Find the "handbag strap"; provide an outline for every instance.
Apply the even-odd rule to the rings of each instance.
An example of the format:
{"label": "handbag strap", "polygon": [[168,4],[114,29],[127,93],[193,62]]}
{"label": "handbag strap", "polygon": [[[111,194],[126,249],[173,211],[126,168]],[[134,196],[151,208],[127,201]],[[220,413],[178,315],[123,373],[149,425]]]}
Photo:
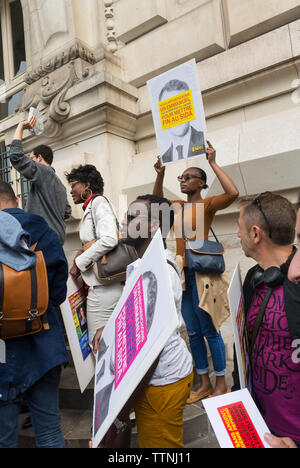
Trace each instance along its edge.
{"label": "handbag strap", "polygon": [[[120,225],[118,219],[110,202],[104,195],[100,195],[98,196],[102,196],[108,203],[116,220],[117,230],[120,231]],[[94,199],[98,197],[94,197],[91,202],[91,214],[93,227],[94,235],[95,239],[97,239],[97,235],[96,228],[94,220],[93,211],[92,207]]]}
{"label": "handbag strap", "polygon": [[120,231],[120,225],[118,219],[116,215],[113,207],[111,203],[107,197],[103,195],[102,194],[103,199],[104,197],[105,199],[108,203],[115,217],[116,221],[116,223],[118,231]]}
{"label": "handbag strap", "polygon": [[173,262],[167,259],[167,264],[168,264],[173,267],[173,268],[176,272],[176,273],[179,277],[180,279],[181,277],[180,273],[177,266],[177,265],[173,263]]}
{"label": "handbag strap", "polygon": [[[182,219],[182,232],[184,240],[187,241],[187,239],[185,235],[184,224],[184,213],[185,205],[184,203],[182,210],[182,217],[181,215]],[[210,230],[212,233],[217,243],[220,243],[214,231],[211,226]]]}

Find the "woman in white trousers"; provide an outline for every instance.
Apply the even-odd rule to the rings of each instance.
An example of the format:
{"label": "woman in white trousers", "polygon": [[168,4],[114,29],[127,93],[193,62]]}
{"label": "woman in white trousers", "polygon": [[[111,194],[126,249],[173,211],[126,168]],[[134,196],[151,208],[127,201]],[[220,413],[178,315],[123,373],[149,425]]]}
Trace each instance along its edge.
{"label": "woman in white trousers", "polygon": [[87,308],[87,318],[90,345],[91,344],[96,331],[106,325],[122,293],[124,285],[120,283],[115,283],[111,285],[104,285],[99,282],[93,270],[93,264],[110,251],[117,245],[118,241],[116,217],[107,199],[103,197],[104,182],[101,175],[93,165],[84,165],[72,170],[66,177],[71,187],[71,194],[75,204],[83,204],[84,211],[80,227],[80,239],[83,246],[87,246],[90,242],[95,241],[91,246],[78,252],[70,272],[73,277],[81,275],[85,283],[88,287]]}

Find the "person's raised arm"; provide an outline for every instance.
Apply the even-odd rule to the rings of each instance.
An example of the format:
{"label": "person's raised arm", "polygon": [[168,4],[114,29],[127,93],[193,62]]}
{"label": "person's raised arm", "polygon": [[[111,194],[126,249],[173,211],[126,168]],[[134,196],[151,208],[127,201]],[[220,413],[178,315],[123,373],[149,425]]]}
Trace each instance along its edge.
{"label": "person's raised arm", "polygon": [[160,156],[157,156],[157,161],[154,166],[155,172],[156,170],[157,175],[155,183],[153,190],[153,195],[164,197],[163,188],[163,184],[165,172],[165,166],[163,166],[161,160]]}
{"label": "person's raised arm", "polygon": [[31,181],[37,183],[44,180],[44,175],[43,166],[24,154],[22,143],[23,136],[24,130],[30,130],[34,128],[36,124],[36,117],[34,116],[28,121],[24,121],[19,123],[15,132],[13,140],[10,147],[9,155],[10,161],[12,165],[22,176]]}
{"label": "person's raised arm", "polygon": [[226,194],[238,197],[239,196],[239,192],[236,186],[233,181],[225,172],[216,162],[216,151],[213,147],[209,141],[207,141],[208,147],[207,146],[206,156],[209,163],[221,184]]}
{"label": "person's raised arm", "polygon": [[16,129],[14,136],[14,140],[17,140],[22,141],[23,137],[24,130],[31,130],[35,127],[36,123],[36,117],[34,116],[32,116],[29,121],[23,121],[19,123]]}

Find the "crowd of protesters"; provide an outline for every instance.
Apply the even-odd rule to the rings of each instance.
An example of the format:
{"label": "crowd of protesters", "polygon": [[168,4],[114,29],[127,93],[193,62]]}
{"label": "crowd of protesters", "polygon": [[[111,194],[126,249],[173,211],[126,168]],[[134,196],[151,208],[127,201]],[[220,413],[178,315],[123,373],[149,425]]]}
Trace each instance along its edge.
{"label": "crowd of protesters", "polygon": [[[52,168],[53,156],[51,148],[44,146],[34,148],[29,157],[24,154],[22,143],[24,130],[33,128],[36,123],[34,116],[30,121],[22,122],[18,125],[10,151],[11,164],[32,183],[25,211],[18,208],[18,201],[10,184],[0,181],[0,265],[11,265],[10,260],[30,259],[30,246],[43,253],[47,271],[49,289],[48,326],[36,333],[5,340],[5,361],[0,366],[0,448],[18,448],[18,419],[23,406],[28,407],[38,447],[64,448],[65,444],[62,432],[58,397],[61,369],[68,361],[64,333],[57,309],[66,299],[68,273],[75,278],[82,276],[87,292],[87,320],[90,345],[97,354],[102,333],[122,294],[124,281],[104,286],[94,273],[93,265],[117,246],[120,234],[123,243],[135,247],[137,259],[128,269],[127,279],[137,267],[157,230],[162,230],[168,268],[178,319],[178,328],[170,338],[157,359],[137,387],[100,444],[104,448],[130,447],[131,428],[129,412],[135,410],[139,447],[144,448],[183,448],[183,413],[185,406],[208,397],[218,396],[240,388],[236,361],[233,375],[234,387],[229,389],[226,382],[226,352],[220,328],[229,315],[227,292],[229,282],[226,273],[211,274],[193,270],[187,263],[185,236],[189,225],[198,237],[198,210],[200,206],[201,240],[207,240],[216,213],[232,204],[240,196],[235,183],[216,162],[216,151],[208,141],[206,157],[224,192],[220,195],[203,198],[202,191],[208,187],[206,174],[200,167],[188,167],[178,179],[181,191],[187,200],[168,200],[163,196],[165,169],[159,157],[154,166],[156,177],[153,194],[142,194],[129,206],[120,231],[117,219],[109,200],[104,196],[104,181],[97,168],[91,165],[82,165],[66,174],[74,204],[82,206],[83,212],[79,235],[82,248],[76,255],[69,271],[62,245],[65,239],[66,220],[71,216],[66,190]],[[298,216],[291,202],[279,195],[266,192],[255,197],[242,199],[238,224],[238,235],[245,255],[255,260],[256,264],[247,274],[243,286],[252,375],[253,396],[272,434],[266,434],[266,441],[273,447],[300,448],[300,359],[295,359],[294,343],[300,341],[300,255],[294,243],[296,235],[300,241],[300,198]],[[167,248],[167,235],[172,229],[176,234],[176,257]],[[206,341],[211,353],[216,383],[214,388],[210,378]],[[186,326],[191,352],[180,335],[181,316]],[[138,220],[140,235],[131,236],[129,227]],[[168,222],[163,217],[162,205],[170,207]],[[3,275],[0,268],[0,295],[4,295]],[[158,216],[153,216],[153,204],[159,207]],[[194,369],[199,382],[193,389]]]}

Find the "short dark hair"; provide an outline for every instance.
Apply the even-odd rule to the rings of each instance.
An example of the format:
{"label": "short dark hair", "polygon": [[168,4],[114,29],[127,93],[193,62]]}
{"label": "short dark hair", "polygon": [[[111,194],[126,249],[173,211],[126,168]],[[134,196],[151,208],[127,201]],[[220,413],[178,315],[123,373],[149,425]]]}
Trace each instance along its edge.
{"label": "short dark hair", "polygon": [[189,169],[197,170],[199,174],[202,179],[202,181],[206,184],[203,187],[203,189],[207,189],[208,188],[207,181],[207,175],[205,171],[198,167],[189,167]]}
{"label": "short dark hair", "polygon": [[103,194],[104,186],[104,182],[102,177],[100,173],[95,166],[87,164],[88,165],[81,165],[77,168],[74,168],[70,173],[66,173],[65,175],[67,179],[68,183],[72,183],[74,181],[78,181],[86,184],[90,183],[90,188],[93,194],[98,193]]}
{"label": "short dark hair", "polygon": [[150,208],[151,214],[153,217],[158,219],[162,234],[163,240],[167,237],[170,231],[173,226],[175,217],[174,210],[172,207],[172,203],[166,198],[150,194],[145,195],[137,196],[137,200],[146,201],[148,202]]}
{"label": "short dark hair", "polygon": [[[249,231],[254,224],[258,224],[264,232],[269,234],[272,233],[272,240],[274,244],[282,246],[288,245],[294,243],[296,222],[296,212],[291,202],[287,199],[277,194],[274,194],[270,192],[266,192],[256,197],[245,197],[239,202],[244,208],[243,216],[247,227]],[[259,198],[261,210],[255,201]]]}
{"label": "short dark hair", "polygon": [[187,91],[191,88],[189,86],[186,82],[174,79],[175,80],[170,80],[162,89],[159,95],[159,101],[163,100],[162,99],[162,97],[165,92],[178,91],[183,91],[181,92]]}
{"label": "short dark hair", "polygon": [[47,164],[52,165],[53,161],[53,153],[52,149],[48,146],[44,145],[40,145],[33,149],[33,153],[37,158],[40,154],[41,155]]}
{"label": "short dark hair", "polygon": [[10,201],[14,201],[16,200],[16,196],[12,187],[11,184],[8,183],[4,181],[0,181],[0,201],[3,200],[8,202]]}

